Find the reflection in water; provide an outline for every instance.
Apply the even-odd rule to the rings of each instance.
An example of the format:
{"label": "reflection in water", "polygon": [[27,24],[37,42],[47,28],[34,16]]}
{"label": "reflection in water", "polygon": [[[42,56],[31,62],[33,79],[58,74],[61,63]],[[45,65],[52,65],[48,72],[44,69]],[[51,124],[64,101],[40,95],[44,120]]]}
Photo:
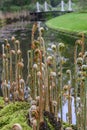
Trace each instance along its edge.
{"label": "reflection in water", "polygon": [[[25,33],[27,32],[23,30],[28,30],[27,26],[25,26],[31,23],[29,22],[15,22],[17,23],[7,24],[9,25],[4,25],[0,30],[0,40],[3,44],[5,38],[6,39],[10,40],[10,39],[14,34],[15,37],[18,36],[18,33],[15,32],[20,31],[20,35],[22,32],[22,34]],[[24,31],[25,32],[23,32],[23,31]],[[25,35],[26,34],[24,34],[24,35]]]}
{"label": "reflection in water", "polygon": [[[0,30],[0,55],[2,52],[2,46],[1,48],[2,44],[6,43],[3,41],[6,39],[8,39],[9,42],[11,47],[12,47],[11,41],[11,37],[14,36],[20,41],[21,45],[21,49],[23,54],[22,53],[23,57],[25,66],[24,69],[24,74],[26,71],[27,61],[26,56],[27,58],[27,50],[30,49],[31,43],[31,39],[30,41],[31,37],[31,31],[30,24],[31,26],[30,22],[16,22],[18,23],[7,24],[9,25],[4,25]],[[1,76],[1,72],[0,70],[0,74]],[[26,79],[26,74],[25,77]]]}

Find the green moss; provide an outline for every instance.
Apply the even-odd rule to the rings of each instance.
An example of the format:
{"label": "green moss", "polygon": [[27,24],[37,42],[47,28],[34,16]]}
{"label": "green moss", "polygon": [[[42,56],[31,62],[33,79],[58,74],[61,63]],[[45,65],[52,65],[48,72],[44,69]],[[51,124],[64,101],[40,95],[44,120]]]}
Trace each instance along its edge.
{"label": "green moss", "polygon": [[0,117],[4,115],[9,115],[10,113],[10,115],[17,111],[21,110],[21,109],[25,110],[29,108],[29,104],[28,104],[25,102],[14,102],[16,103],[11,103],[6,106],[1,110],[3,111],[0,111]]}
{"label": "green moss", "polygon": [[0,114],[0,130],[10,130],[11,129],[13,124],[16,123],[20,123],[23,128],[23,130],[31,130],[31,127],[28,126],[27,121],[26,115],[27,115],[29,107],[29,104],[26,102],[19,102],[11,103],[6,106],[4,104],[3,98],[0,97],[0,102],[3,106],[4,105],[3,109],[1,109]]}
{"label": "green moss", "polygon": [[0,107],[3,107],[4,106],[4,102],[3,97],[0,97]]}

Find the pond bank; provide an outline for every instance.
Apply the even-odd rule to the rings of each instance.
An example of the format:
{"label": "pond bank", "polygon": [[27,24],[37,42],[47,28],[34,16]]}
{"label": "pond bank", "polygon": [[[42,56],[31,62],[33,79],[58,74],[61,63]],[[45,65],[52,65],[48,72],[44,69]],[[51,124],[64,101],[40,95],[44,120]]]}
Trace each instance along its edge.
{"label": "pond bank", "polygon": [[0,20],[3,22],[1,23],[5,22],[7,24],[14,22],[21,21],[29,21],[30,19],[30,12],[26,10],[23,10],[23,11],[11,13],[12,12],[1,12],[0,10]]}

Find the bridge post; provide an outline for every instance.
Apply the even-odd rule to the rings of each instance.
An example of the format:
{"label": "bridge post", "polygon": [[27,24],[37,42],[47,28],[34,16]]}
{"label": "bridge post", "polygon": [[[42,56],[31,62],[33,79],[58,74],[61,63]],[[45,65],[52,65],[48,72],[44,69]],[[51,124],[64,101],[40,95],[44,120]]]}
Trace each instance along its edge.
{"label": "bridge post", "polygon": [[47,4],[46,0],[44,3],[44,10],[47,11],[48,11]]}
{"label": "bridge post", "polygon": [[68,5],[69,3],[68,11],[72,11],[72,4],[71,0],[69,0]]}
{"label": "bridge post", "polygon": [[36,5],[37,12],[40,12],[40,7],[39,9],[40,5],[39,7],[39,2],[37,2]]}
{"label": "bridge post", "polygon": [[61,11],[65,11],[64,6],[64,2],[65,1],[61,0]]}

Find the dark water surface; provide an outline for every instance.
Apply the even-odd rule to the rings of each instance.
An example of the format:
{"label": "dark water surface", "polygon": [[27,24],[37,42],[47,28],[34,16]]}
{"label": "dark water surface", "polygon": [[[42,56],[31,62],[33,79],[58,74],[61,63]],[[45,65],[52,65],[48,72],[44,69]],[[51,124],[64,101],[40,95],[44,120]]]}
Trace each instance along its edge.
{"label": "dark water surface", "polygon": [[[31,27],[29,26],[33,25],[29,22],[25,22],[21,21],[23,22],[18,22],[6,25],[4,25],[4,26],[0,28],[0,54],[2,54],[2,44],[5,44],[5,41],[3,40],[8,39],[8,41],[10,44],[10,46],[12,46],[11,37],[14,36],[15,36],[16,39],[20,41],[21,48],[22,52],[22,56],[24,60],[25,67],[24,68],[24,73],[26,72],[27,60],[27,50],[30,49],[31,45]],[[2,65],[1,61],[2,63],[2,58],[0,58],[0,77],[1,77],[2,70],[1,72],[2,69],[2,66],[1,65]]]}

